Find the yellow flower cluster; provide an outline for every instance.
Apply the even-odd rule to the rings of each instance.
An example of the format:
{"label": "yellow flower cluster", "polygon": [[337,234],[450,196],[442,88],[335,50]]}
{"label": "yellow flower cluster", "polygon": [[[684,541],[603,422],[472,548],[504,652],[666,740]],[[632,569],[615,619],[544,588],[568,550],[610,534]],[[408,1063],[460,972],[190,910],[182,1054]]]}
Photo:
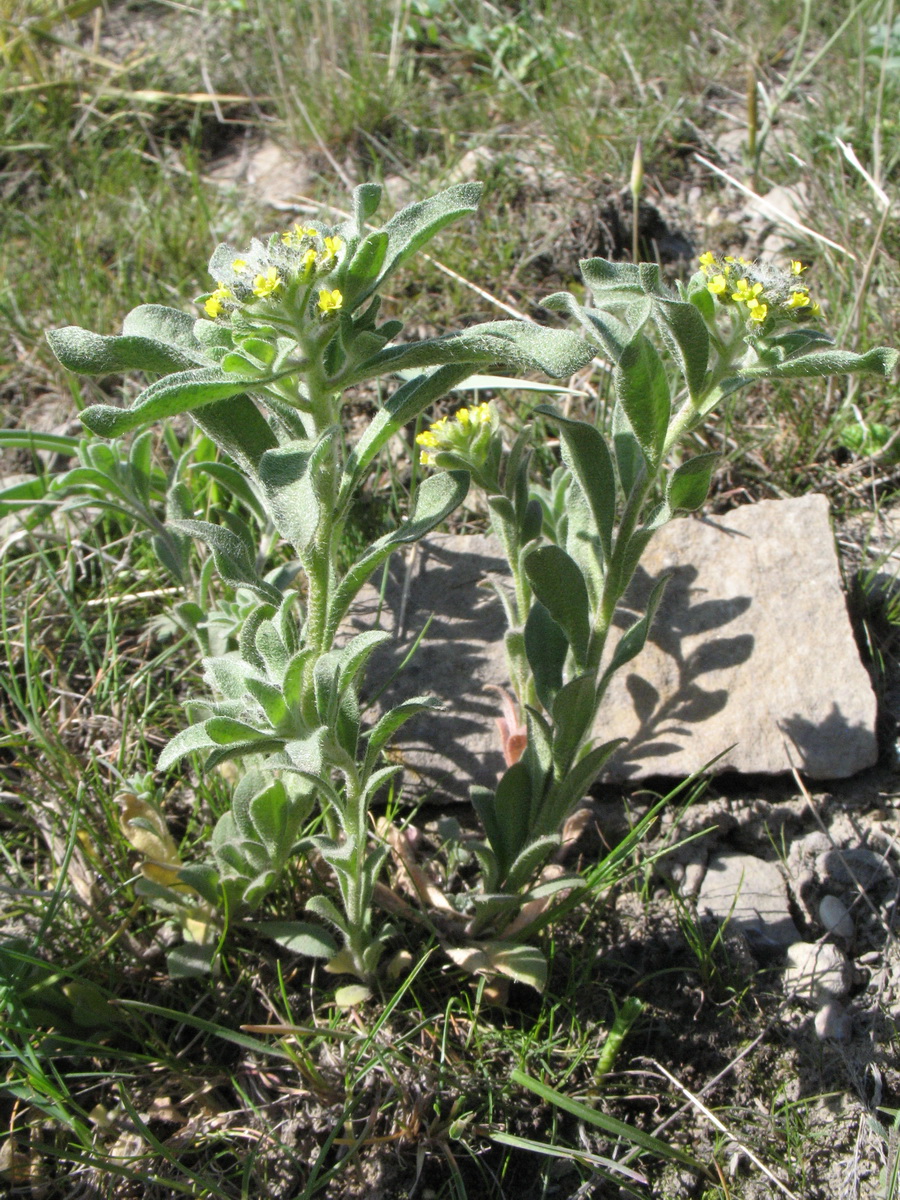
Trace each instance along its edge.
{"label": "yellow flower cluster", "polygon": [[744,307],[749,320],[761,326],[776,312],[793,316],[796,310],[806,310],[803,315],[818,316],[820,311],[819,304],[811,302],[808,287],[798,280],[807,267],[798,260],[791,260],[789,272],[754,263],[740,256],[724,256],[721,260],[708,251],[699,257],[700,268],[707,279],[707,290],[723,304],[735,303]]}
{"label": "yellow flower cluster", "polygon": [[336,235],[324,235],[312,226],[304,226],[297,224],[292,229],[281,233],[281,242],[285,247],[305,249],[304,262],[314,261],[318,255],[316,247],[320,242],[323,249],[323,258],[327,260],[334,260],[344,245],[342,238]]}
{"label": "yellow flower cluster", "polygon": [[475,440],[482,441],[483,432],[489,432],[492,424],[492,412],[489,402],[483,402],[471,408],[464,407],[458,410],[452,418],[446,416],[433,423],[430,429],[417,435],[415,443],[424,448],[420,455],[420,464],[425,465],[436,465],[436,454],[443,450],[451,450],[461,452],[471,449]]}
{"label": "yellow flower cluster", "polygon": [[224,247],[220,247],[214,256],[216,289],[200,300],[207,316],[214,320],[242,307],[260,301],[276,302],[311,317],[324,318],[343,308],[344,298],[340,288],[320,285],[334,282],[346,241],[339,235],[313,226],[297,224],[292,229],[271,235],[266,241],[253,239],[248,249],[236,257],[233,251],[222,260],[219,256]]}

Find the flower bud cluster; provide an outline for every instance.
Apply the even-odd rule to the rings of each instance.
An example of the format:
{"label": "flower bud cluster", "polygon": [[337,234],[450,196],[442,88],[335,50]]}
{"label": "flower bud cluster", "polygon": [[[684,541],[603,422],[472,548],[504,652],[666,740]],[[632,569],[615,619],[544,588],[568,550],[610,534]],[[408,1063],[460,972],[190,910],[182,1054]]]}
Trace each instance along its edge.
{"label": "flower bud cluster", "polygon": [[274,234],[264,243],[254,238],[248,250],[233,254],[231,262],[217,262],[216,289],[199,300],[209,318],[214,320],[262,301],[280,303],[287,299],[298,299],[321,318],[342,309],[342,292],[336,287],[315,287],[317,283],[327,283],[340,265],[346,247],[343,239],[332,230],[312,225],[298,225],[280,234]]}
{"label": "flower bud cluster", "polygon": [[791,260],[789,271],[730,255],[719,258],[707,251],[698,258],[701,269],[707,280],[707,290],[723,305],[738,306],[747,320],[760,327],[776,318],[795,320],[819,315],[819,305],[811,300],[807,285],[801,281],[801,276],[808,268],[798,260]]}
{"label": "flower bud cluster", "polygon": [[432,466],[436,465],[436,454],[445,451],[451,451],[468,459],[477,465],[482,465],[486,458],[491,435],[497,423],[491,404],[486,401],[470,408],[464,407],[458,410],[452,418],[446,416],[433,423],[429,429],[416,436],[416,443],[423,448],[420,455],[420,464]]}

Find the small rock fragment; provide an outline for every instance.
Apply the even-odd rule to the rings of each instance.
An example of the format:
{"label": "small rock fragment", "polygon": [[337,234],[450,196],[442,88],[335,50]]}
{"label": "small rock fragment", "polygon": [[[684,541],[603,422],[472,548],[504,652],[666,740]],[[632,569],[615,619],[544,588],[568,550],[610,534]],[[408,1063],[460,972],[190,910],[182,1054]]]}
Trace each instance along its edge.
{"label": "small rock fragment", "polygon": [[842,886],[858,886],[868,890],[890,878],[891,872],[889,865],[882,856],[864,847],[857,847],[845,849],[832,848],[817,861],[820,876]]}
{"label": "small rock fragment", "polygon": [[719,921],[728,922],[729,931],[744,933],[753,949],[783,946],[799,941],[800,936],[791,916],[785,882],[776,864],[749,855],[736,853],[722,853],[710,857],[698,898],[698,910],[708,911]]}
{"label": "small rock fragment", "polygon": [[851,982],[851,971],[847,959],[839,948],[831,944],[817,944],[797,942],[788,948],[784,982],[786,991],[795,993],[798,999],[821,1003],[840,998],[848,993]]}
{"label": "small rock fragment", "polygon": [[845,1041],[849,1039],[851,1027],[850,1017],[841,1004],[833,1000],[827,1002],[816,1014],[814,1025],[818,1037],[823,1040]]}
{"label": "small rock fragment", "polygon": [[818,911],[820,920],[825,929],[831,934],[846,940],[852,939],[855,929],[853,918],[841,900],[831,895],[826,895],[821,898]]}
{"label": "small rock fragment", "polygon": [[701,862],[691,862],[686,865],[685,870],[682,888],[682,894],[687,897],[696,897],[700,890],[706,871],[706,864]]}

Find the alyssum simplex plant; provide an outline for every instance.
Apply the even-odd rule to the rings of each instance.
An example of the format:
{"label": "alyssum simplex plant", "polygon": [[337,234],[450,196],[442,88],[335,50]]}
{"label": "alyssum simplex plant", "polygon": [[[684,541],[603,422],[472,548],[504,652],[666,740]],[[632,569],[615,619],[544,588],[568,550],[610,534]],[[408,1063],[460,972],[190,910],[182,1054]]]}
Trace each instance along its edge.
{"label": "alyssum simplex plant", "polygon": [[[576,318],[579,333],[502,320],[422,342],[393,344],[402,322],[378,323],[379,289],[440,228],[477,208],[480,185],[460,185],[404,209],[378,231],[366,232],[381,195],[376,185],[355,190],[352,219],[334,228],[311,221],[239,251],[221,244],[210,259],[216,289],[201,299],[204,318],[148,303],[128,314],[120,336],[105,337],[71,326],[47,335],[63,365],[89,375],[136,369],[160,375],[127,410],[95,404],[80,415],[92,433],[112,438],[186,411],[235,465],[302,567],[302,588],[291,585],[283,571],[261,574],[252,528],[228,510],[217,524],[188,516],[183,488],[170,535],[203,542],[223,582],[256,595],[239,628],[239,650],[203,659],[211,697],[189,704],[196,721],[173,738],[159,758],[162,771],[199,750],[208,769],[231,759],[243,764],[231,807],[212,830],[208,861],[184,865],[158,811],[140,795],[127,797],[123,828],[145,855],[143,892],[181,920],[190,952],[171,961],[180,970],[209,966],[222,924],[256,910],[298,853],[328,867],[335,891],[311,896],[305,908],[324,922],[261,923],[292,949],[328,957],[330,969],[369,979],[376,973],[391,927],[374,925],[373,900],[389,846],[370,826],[370,802],[401,767],[382,763],[382,750],[406,719],[438,703],[427,695],[404,702],[364,729],[358,699],[368,658],[389,634],[366,631],[334,648],[339,630],[363,584],[394,550],[422,538],[461,504],[473,479],[484,491],[511,569],[513,590],[501,593],[509,619],[507,646],[511,681],[526,731],[495,790],[472,789],[487,837],[472,847],[481,865],[481,887],[461,896],[442,897],[429,916],[456,961],[474,970],[499,971],[541,986],[544,960],[525,940],[554,916],[553,897],[580,882],[546,866],[566,820],[597,776],[615,744],[594,746],[593,724],[610,675],[642,649],[660,594],[609,654],[606,639],[617,606],[654,531],[678,512],[698,508],[707,494],[714,457],[702,454],[670,467],[673,452],[723,397],[753,380],[893,369],[897,353],[881,348],[860,356],[825,348],[826,336],[801,322],[813,307],[795,264],[784,275],[737,260],[701,259],[702,270],[677,295],[662,284],[657,266],[583,262],[592,308],[563,292],[543,302]],[[409,517],[342,571],[337,553],[353,498],[376,456],[394,434],[487,363],[568,378],[599,351],[614,364],[616,401],[610,444],[596,427],[542,406],[538,411],[559,433],[564,463],[545,490],[530,482],[529,427],[507,449],[491,405],[465,411],[422,434],[423,460],[437,468],[419,487]],[[354,444],[348,445],[340,420],[344,395],[359,383],[399,372],[408,376]]]}

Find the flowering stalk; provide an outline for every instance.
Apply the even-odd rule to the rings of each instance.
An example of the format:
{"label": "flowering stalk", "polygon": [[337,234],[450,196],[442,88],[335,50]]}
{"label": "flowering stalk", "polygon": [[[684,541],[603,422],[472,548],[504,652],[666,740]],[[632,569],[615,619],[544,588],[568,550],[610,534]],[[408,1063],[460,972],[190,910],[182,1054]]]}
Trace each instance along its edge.
{"label": "flowering stalk", "polygon": [[[619,743],[595,744],[595,720],[611,677],[643,649],[665,582],[655,587],[646,611],[611,648],[607,638],[619,606],[653,533],[674,516],[700,508],[706,497],[716,456],[703,453],[672,466],[671,457],[724,396],[757,379],[796,378],[838,372],[890,373],[898,354],[883,347],[861,356],[822,348],[830,339],[805,321],[820,314],[802,277],[807,269],[797,260],[786,270],[740,258],[705,253],[691,282],[674,293],[663,284],[657,266],[591,259],[581,265],[594,305],[584,306],[564,292],[542,302],[575,318],[583,335],[613,364],[616,399],[609,438],[588,422],[572,420],[548,405],[536,409],[559,433],[563,464],[548,489],[521,489],[481,466],[504,458],[495,422],[491,445],[481,447],[478,465],[470,461],[469,420],[439,423],[422,436],[431,464],[465,466],[484,489],[516,582],[515,597],[504,600],[510,625],[506,645],[521,646],[525,670],[510,674],[529,731],[526,752],[506,769],[495,790],[472,789],[488,837],[480,851],[486,896],[479,908],[478,925],[499,935],[509,926],[522,938],[529,927],[516,914],[572,879],[533,881],[559,840],[562,826]],[[655,327],[668,354],[668,367],[647,332]],[[537,920],[549,919],[544,905]]]}

